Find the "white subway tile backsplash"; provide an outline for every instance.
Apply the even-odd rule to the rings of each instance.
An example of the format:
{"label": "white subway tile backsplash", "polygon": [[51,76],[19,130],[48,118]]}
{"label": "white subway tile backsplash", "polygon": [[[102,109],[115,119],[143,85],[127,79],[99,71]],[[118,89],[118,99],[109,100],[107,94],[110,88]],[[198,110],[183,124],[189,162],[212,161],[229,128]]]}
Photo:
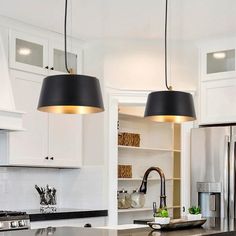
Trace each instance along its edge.
{"label": "white subway tile backsplash", "polygon": [[79,171],[79,175],[75,170],[70,171],[66,170],[67,174],[63,174],[63,169],[62,171],[61,178],[63,178],[62,182],[64,181],[70,184],[63,186],[61,194],[61,202],[64,207],[73,208],[73,207],[83,209],[93,209],[104,208],[103,187],[103,178],[104,166],[85,166]]}
{"label": "white subway tile backsplash", "polygon": [[0,210],[11,210],[34,209],[39,208],[39,197],[37,192],[34,187],[36,184],[40,186],[45,186],[49,184],[57,189],[57,199],[58,207],[77,208],[85,209],[103,208],[103,167],[99,166],[88,166],[81,169],[69,170],[46,168],[28,168],[20,167],[0,168]]}

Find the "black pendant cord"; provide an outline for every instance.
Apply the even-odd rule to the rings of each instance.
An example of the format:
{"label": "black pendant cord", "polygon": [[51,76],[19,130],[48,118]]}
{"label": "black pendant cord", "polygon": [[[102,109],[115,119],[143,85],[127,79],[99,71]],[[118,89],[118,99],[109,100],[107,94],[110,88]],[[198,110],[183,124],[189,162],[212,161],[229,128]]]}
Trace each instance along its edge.
{"label": "black pendant cord", "polygon": [[165,85],[167,89],[168,90],[172,90],[172,87],[168,85],[168,81],[167,76],[168,78],[167,66],[167,62],[168,64],[167,59],[167,33],[168,17],[168,0],[166,0],[165,13],[165,34],[164,38],[166,39],[164,39],[165,43],[164,41],[165,47],[165,54],[164,52],[165,56]]}
{"label": "black pendant cord", "polygon": [[64,44],[65,54],[64,52],[65,58],[65,68],[68,73],[70,73],[70,70],[68,69],[67,60],[67,0],[65,0],[65,12],[64,27]]}

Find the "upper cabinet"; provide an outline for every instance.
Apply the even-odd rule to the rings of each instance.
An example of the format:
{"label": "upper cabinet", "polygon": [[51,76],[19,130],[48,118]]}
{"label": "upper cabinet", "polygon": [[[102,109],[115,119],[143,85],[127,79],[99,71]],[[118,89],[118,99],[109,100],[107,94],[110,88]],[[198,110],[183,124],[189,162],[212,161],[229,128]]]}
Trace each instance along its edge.
{"label": "upper cabinet", "polygon": [[236,77],[236,60],[235,58],[236,54],[235,49],[236,51],[236,39],[234,40],[225,40],[217,41],[210,43],[207,44],[202,47],[200,51],[200,59],[201,69],[200,73],[201,77],[201,81],[211,80],[214,79],[219,79],[228,78],[233,76]]}
{"label": "upper cabinet", "polygon": [[0,132],[0,166],[22,166],[45,167],[72,168],[80,168],[82,164],[82,117],[78,115],[54,114],[50,114],[38,111],[37,106],[42,83],[43,76],[17,71],[11,71],[11,81],[17,109],[23,110],[26,112],[23,118],[23,123],[26,131],[6,133],[8,132]]}
{"label": "upper cabinet", "polygon": [[48,125],[49,129],[48,130],[48,153],[50,160],[51,160],[49,164],[53,166],[78,168],[82,166],[82,117],[79,115],[57,114],[49,114]]}
{"label": "upper cabinet", "polygon": [[[59,41],[51,43],[49,43],[49,70],[50,74],[67,73],[65,69],[64,48],[64,42],[60,40]],[[67,58],[69,70],[74,74],[81,73],[82,69],[82,53],[80,49],[76,47],[73,43],[69,43],[67,49]]]}
{"label": "upper cabinet", "polygon": [[9,62],[11,68],[45,75],[48,73],[48,40],[46,39],[19,32],[14,31],[10,31],[9,38]]}
{"label": "upper cabinet", "polygon": [[[33,73],[45,75],[50,75],[64,73],[68,73],[65,71],[64,52],[64,44],[62,38],[45,38],[16,31],[11,30],[9,36],[9,57],[10,67],[14,69],[26,71]],[[81,50],[73,40],[69,40],[68,45],[68,54],[67,52],[68,64],[69,70],[73,73],[80,73],[82,68],[82,54]]]}
{"label": "upper cabinet", "polygon": [[[40,167],[71,168],[80,168],[82,165],[82,116],[78,115],[56,114],[51,114],[37,111],[38,101],[43,80],[46,76],[50,75],[67,73],[65,70],[63,36],[50,32],[43,32],[34,30],[27,33],[9,29],[9,41],[6,37],[6,49],[8,41],[9,56],[8,54],[11,83],[16,109],[24,111],[23,122],[24,131],[11,133],[0,131],[0,166],[17,166]],[[80,44],[77,40],[68,39],[68,67],[72,73],[82,73],[82,53],[80,48]]]}
{"label": "upper cabinet", "polygon": [[40,76],[30,74],[21,72],[15,72],[11,74],[11,82],[16,105],[17,109],[21,109],[25,111],[25,114],[23,118],[23,122],[25,131],[8,133],[7,142],[8,140],[7,148],[9,154],[4,157],[0,157],[4,164],[15,165],[39,166],[43,166],[46,161],[45,157],[49,156],[48,155],[48,117],[47,113],[39,112],[37,109],[37,105],[40,92],[41,88],[41,80]]}
{"label": "upper cabinet", "polygon": [[236,87],[236,78],[233,79],[226,79],[202,82],[200,86],[201,95],[200,100],[200,113],[201,115],[200,124],[211,124],[232,123],[236,123],[236,105],[235,101]]}
{"label": "upper cabinet", "polygon": [[227,40],[219,40],[208,43],[200,49],[200,69],[199,90],[200,94],[199,99],[199,124],[211,124],[234,123],[236,122],[236,106],[234,101],[234,97],[236,93],[236,39],[229,39]]}

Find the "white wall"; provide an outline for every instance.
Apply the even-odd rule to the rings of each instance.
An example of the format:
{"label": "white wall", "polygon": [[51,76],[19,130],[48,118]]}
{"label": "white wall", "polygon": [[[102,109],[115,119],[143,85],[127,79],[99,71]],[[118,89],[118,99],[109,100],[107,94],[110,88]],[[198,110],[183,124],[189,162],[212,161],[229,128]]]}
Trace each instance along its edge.
{"label": "white wall", "polygon": [[[165,89],[164,84],[164,42],[156,40],[128,40],[124,41],[119,41],[109,42],[104,45],[105,48],[104,75],[105,86],[121,89],[140,90],[158,90]],[[169,41],[168,60],[168,71],[169,75],[168,78],[172,83],[175,90],[191,90],[196,88],[198,71],[198,54],[197,49],[192,41]]]}

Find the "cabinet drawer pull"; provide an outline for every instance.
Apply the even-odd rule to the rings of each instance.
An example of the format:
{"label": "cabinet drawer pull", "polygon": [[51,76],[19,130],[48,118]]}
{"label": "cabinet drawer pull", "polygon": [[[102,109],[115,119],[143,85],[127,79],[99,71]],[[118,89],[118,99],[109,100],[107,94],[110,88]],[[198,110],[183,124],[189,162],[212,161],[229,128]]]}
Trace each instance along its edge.
{"label": "cabinet drawer pull", "polygon": [[46,160],[50,159],[48,158],[50,157],[45,157]]}
{"label": "cabinet drawer pull", "polygon": [[50,160],[54,160],[54,157],[51,157]]}
{"label": "cabinet drawer pull", "polygon": [[54,70],[54,67],[51,67],[50,70]]}
{"label": "cabinet drawer pull", "polygon": [[45,69],[49,69],[49,66],[45,66]]}

